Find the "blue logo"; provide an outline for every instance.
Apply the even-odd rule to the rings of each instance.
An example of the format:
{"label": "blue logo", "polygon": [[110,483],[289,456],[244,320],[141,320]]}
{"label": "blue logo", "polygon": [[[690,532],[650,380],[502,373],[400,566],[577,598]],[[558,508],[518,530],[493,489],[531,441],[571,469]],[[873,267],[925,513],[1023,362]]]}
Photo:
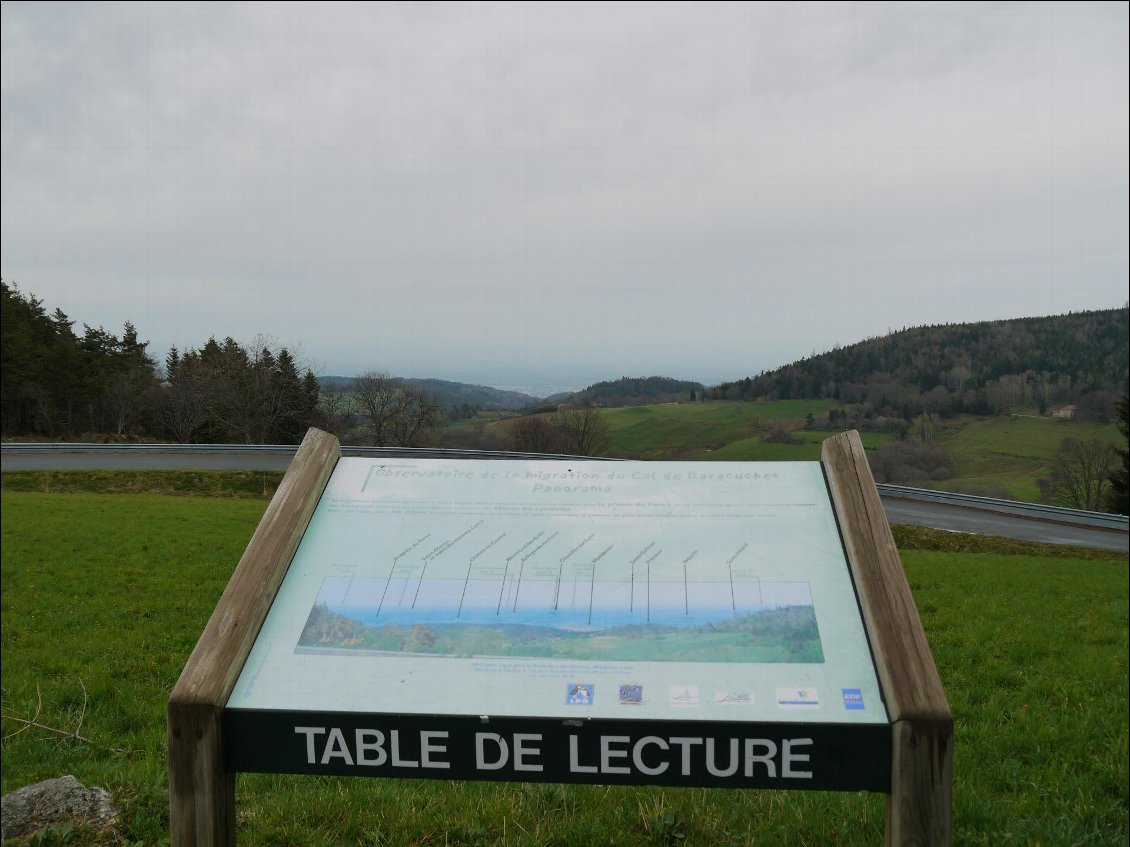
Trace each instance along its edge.
{"label": "blue logo", "polygon": [[619,686],[619,703],[622,705],[642,705],[643,701],[643,687],[639,684],[624,684]]}
{"label": "blue logo", "polygon": [[841,690],[845,710],[865,710],[865,706],[862,693],[860,689],[851,689],[845,688]]}
{"label": "blue logo", "polygon": [[594,685],[589,683],[570,683],[567,687],[566,705],[591,705],[593,701],[594,691]]}

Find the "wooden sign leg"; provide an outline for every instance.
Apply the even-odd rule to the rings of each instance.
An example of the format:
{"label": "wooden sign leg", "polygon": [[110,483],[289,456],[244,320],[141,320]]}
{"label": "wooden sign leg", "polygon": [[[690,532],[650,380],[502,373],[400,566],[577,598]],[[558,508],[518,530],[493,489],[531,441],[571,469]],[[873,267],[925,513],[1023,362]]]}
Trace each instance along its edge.
{"label": "wooden sign leg", "polygon": [[236,847],[235,787],[235,775],[224,771],[220,710],[203,704],[184,704],[170,703],[168,714],[168,729],[171,842],[172,847]]}
{"label": "wooden sign leg", "polygon": [[224,771],[221,718],[224,708],[341,452],[335,436],[310,428],[278,488],[208,622],[170,696],[168,708],[168,744],[172,847],[201,847],[205,845],[236,846],[234,775]]}
{"label": "wooden sign leg", "polygon": [[952,836],[952,723],[915,722],[902,720],[892,723],[892,785],[887,804],[886,847],[950,847]]}

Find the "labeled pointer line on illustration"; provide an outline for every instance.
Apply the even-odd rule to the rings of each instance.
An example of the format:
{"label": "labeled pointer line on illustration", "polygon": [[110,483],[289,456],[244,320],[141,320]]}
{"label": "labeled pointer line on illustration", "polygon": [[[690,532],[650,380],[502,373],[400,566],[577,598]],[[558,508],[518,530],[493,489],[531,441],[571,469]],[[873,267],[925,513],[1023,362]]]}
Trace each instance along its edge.
{"label": "labeled pointer line on illustration", "polygon": [[748,542],[741,545],[738,549],[727,561],[731,590],[732,608],[736,612],[736,604],[733,571],[733,562],[748,548]]}
{"label": "labeled pointer line on illustration", "polygon": [[385,601],[393,574],[396,568],[395,562],[390,568],[388,577],[386,580],[384,588],[376,612],[376,616],[379,617]]}
{"label": "labeled pointer line on illustration", "polygon": [[592,613],[594,589],[596,578],[596,564],[594,560],[592,567],[593,568],[590,583],[590,592],[588,608],[588,614],[587,625],[591,626],[592,622]]}
{"label": "labeled pointer line on illustration", "polygon": [[500,615],[507,584],[508,569],[509,565],[507,563],[504,569],[504,573],[502,577],[500,588],[498,604],[496,610],[496,616]]}
{"label": "labeled pointer line on illustration", "polygon": [[348,604],[349,594],[352,588],[355,573],[351,569],[349,576],[349,580],[343,593],[342,602],[343,606]]}
{"label": "labeled pointer line on illustration", "polygon": [[457,612],[456,617],[460,618],[470,578],[471,570],[473,566],[473,561],[469,561],[468,564],[467,571],[461,596]]}
{"label": "labeled pointer line on illustration", "polygon": [[513,593],[514,594],[512,611],[516,612],[517,608],[525,562],[523,558],[520,565],[519,573],[515,582]]}
{"label": "labeled pointer line on illustration", "polygon": [[410,572],[406,573],[402,582],[401,590],[397,606],[403,607],[405,602],[405,598],[409,584],[410,578]]}
{"label": "labeled pointer line on illustration", "polygon": [[411,608],[416,609],[416,604],[428,565],[431,560],[425,559],[421,570],[419,579],[412,603]]}

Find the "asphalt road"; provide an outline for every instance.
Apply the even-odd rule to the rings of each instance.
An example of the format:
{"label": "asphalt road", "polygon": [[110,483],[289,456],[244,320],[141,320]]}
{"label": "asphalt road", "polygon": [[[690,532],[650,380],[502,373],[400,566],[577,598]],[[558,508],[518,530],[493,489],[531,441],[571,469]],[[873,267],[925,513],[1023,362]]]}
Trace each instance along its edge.
{"label": "asphalt road", "polygon": [[293,457],[293,451],[276,453],[227,451],[210,452],[205,450],[178,452],[140,451],[123,451],[74,452],[57,450],[38,452],[12,452],[5,450],[0,453],[0,471],[123,470],[157,470],[286,471]]}
{"label": "asphalt road", "polygon": [[892,524],[915,525],[950,531],[1002,537],[1021,540],[1130,552],[1130,532],[1068,524],[1042,519],[1037,519],[980,509],[955,506],[894,497],[882,496],[882,501],[888,520]]}
{"label": "asphalt road", "polygon": [[[944,530],[1050,543],[1130,552],[1130,532],[1092,527],[1008,514],[987,509],[937,503],[884,495],[882,501],[889,521],[893,524],[919,525]],[[5,449],[0,454],[0,471],[39,470],[250,470],[285,471],[292,459],[292,452],[232,451],[195,450],[182,452],[164,452],[149,450],[101,450],[97,452],[54,450],[18,452]]]}

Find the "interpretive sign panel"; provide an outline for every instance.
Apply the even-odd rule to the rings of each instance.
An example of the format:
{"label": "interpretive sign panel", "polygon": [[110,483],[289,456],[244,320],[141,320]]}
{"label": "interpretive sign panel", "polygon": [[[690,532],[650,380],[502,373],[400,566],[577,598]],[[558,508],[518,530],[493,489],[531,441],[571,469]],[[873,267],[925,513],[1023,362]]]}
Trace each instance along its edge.
{"label": "interpretive sign panel", "polygon": [[818,463],[727,464],[342,458],[333,434],[309,430],[171,692],[168,709],[170,816],[173,847],[236,844],[235,773],[239,771],[508,780],[886,791],[888,847],[947,847],[951,842],[953,719],[857,432],[826,439]]}
{"label": "interpretive sign panel", "polygon": [[227,769],[390,776],[889,790],[890,725],[821,463],[637,463],[339,458],[223,712]]}

